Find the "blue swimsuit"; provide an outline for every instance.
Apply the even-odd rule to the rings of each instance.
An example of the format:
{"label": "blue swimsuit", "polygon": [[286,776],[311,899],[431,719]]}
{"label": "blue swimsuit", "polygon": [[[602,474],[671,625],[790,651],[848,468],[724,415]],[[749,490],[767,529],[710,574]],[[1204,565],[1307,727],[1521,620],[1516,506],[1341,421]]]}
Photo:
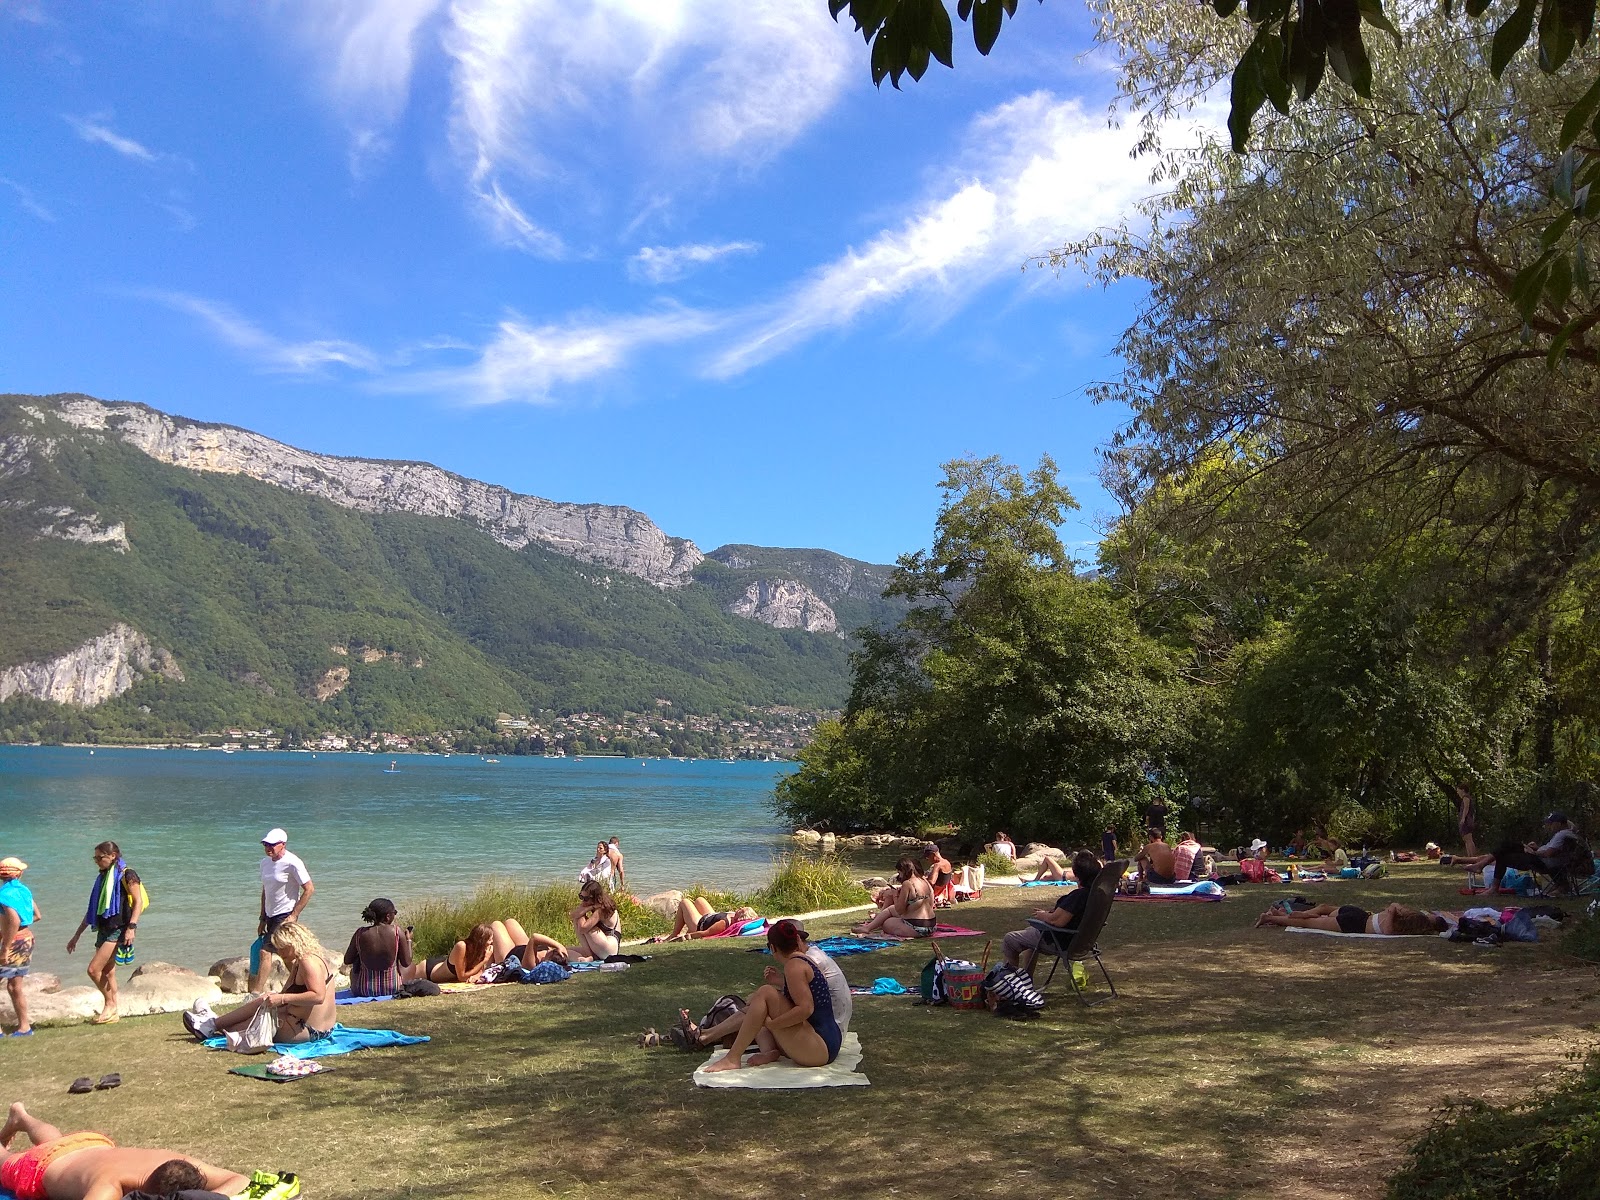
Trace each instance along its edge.
{"label": "blue swimsuit", "polygon": [[[809,985],[813,1003],[813,1010],[807,1020],[823,1040],[828,1050],[827,1062],[831,1064],[837,1058],[842,1042],[843,1035],[834,1016],[831,990],[827,982],[813,964],[808,963],[812,968],[813,974]],[[787,985],[783,993],[788,996]]]}

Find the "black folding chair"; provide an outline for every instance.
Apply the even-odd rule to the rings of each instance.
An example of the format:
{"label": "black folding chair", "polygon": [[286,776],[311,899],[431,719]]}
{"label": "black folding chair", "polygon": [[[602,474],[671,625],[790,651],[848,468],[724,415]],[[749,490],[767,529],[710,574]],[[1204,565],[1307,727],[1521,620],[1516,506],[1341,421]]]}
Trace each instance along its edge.
{"label": "black folding chair", "polygon": [[[1030,918],[1028,924],[1041,932],[1040,942],[1027,966],[1031,975],[1040,955],[1048,955],[1053,959],[1050,972],[1040,990],[1049,986],[1058,967],[1065,965],[1075,994],[1083,1005],[1092,1007],[1119,995],[1103,962],[1097,941],[1103,931],[1113,905],[1117,886],[1130,864],[1127,859],[1112,861],[1102,869],[1089,890],[1084,912],[1074,930],[1061,929],[1040,918]],[[1087,999],[1087,985],[1079,983],[1072,964],[1093,961],[1100,970],[1111,994],[1095,1000]]]}

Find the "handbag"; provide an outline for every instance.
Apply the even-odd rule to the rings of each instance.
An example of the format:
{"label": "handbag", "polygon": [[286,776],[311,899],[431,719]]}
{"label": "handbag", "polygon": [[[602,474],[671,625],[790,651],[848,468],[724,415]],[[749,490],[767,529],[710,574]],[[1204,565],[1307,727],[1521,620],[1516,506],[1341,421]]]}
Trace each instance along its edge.
{"label": "handbag", "polygon": [[1034,982],[1025,972],[1001,963],[989,972],[984,985],[993,1007],[1006,1002],[1034,1011],[1040,1011],[1045,1005],[1045,997]]}
{"label": "handbag", "polygon": [[251,1054],[260,1053],[273,1047],[276,1032],[277,1020],[271,1009],[263,1002],[240,1033],[240,1038],[237,1044],[230,1044],[228,1048],[239,1053]]}

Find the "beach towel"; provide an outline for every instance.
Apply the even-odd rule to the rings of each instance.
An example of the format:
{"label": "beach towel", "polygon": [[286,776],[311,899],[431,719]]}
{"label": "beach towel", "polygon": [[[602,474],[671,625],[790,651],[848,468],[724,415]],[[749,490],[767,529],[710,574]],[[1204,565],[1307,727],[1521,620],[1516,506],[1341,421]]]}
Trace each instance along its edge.
{"label": "beach towel", "polygon": [[[936,925],[932,937],[937,938],[967,937],[984,936],[992,936],[981,930],[940,923]],[[908,939],[912,940],[926,940],[924,939]]]}
{"label": "beach towel", "polygon": [[[868,1086],[870,1081],[858,1071],[863,1055],[857,1033],[847,1032],[844,1036],[839,1054],[834,1062],[825,1067],[812,1068],[800,1067],[784,1061],[766,1065],[710,1074],[699,1067],[692,1077],[697,1086],[717,1088],[778,1089],[782,1090],[850,1086]],[[719,1061],[727,1052],[719,1049],[707,1061],[706,1065]]]}
{"label": "beach towel", "polygon": [[870,996],[895,995],[908,995],[910,990],[891,977],[877,977],[871,986],[852,985],[850,989],[851,995]]}
{"label": "beach towel", "polygon": [[[815,948],[820,949],[830,957],[837,958],[857,954],[872,952],[900,944],[895,940],[875,938],[866,938],[853,935],[835,935],[810,944]],[[770,953],[770,949],[764,946],[759,948],[760,953]]]}
{"label": "beach towel", "polygon": [[1410,935],[1363,933],[1348,933],[1312,927],[1300,926],[1284,926],[1285,931],[1290,933],[1309,934],[1345,938],[1357,938],[1391,940],[1397,937],[1410,936],[1428,936],[1426,935]]}
{"label": "beach towel", "polygon": [[1147,894],[1116,894],[1114,898],[1117,902],[1168,903],[1199,903],[1218,902],[1226,899],[1226,893],[1220,891],[1216,893],[1198,893],[1164,894],[1154,892]]}
{"label": "beach towel", "polygon": [[1033,880],[1021,882],[1020,887],[1050,887],[1069,888],[1078,886],[1076,881],[1058,880]]}
{"label": "beach towel", "polygon": [[[411,1045],[428,1042],[430,1037],[404,1035],[392,1030],[349,1028],[337,1023],[328,1037],[311,1042],[273,1045],[272,1049],[277,1054],[303,1059],[319,1058],[345,1054],[361,1049]],[[213,1037],[202,1042],[207,1048],[217,1050],[226,1049],[225,1037]]]}
{"label": "beach towel", "polygon": [[395,997],[370,997],[353,995],[349,989],[344,989],[336,992],[336,1004],[341,1006],[356,1005],[393,999]]}

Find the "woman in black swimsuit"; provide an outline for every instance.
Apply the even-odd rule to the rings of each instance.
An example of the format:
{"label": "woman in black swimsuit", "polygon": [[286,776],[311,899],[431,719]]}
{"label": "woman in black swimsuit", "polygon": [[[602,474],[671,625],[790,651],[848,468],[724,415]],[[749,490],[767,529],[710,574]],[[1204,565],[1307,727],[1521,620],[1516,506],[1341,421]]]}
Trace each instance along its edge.
{"label": "woman in black swimsuit", "polygon": [[652,940],[671,942],[720,936],[731,928],[759,918],[759,914],[754,908],[743,906],[717,912],[704,896],[680,898],[674,929],[670,935]]}
{"label": "woman in black swimsuit", "polygon": [[486,969],[495,961],[494,930],[490,924],[479,924],[472,928],[466,939],[457,941],[447,958],[431,958],[421,962],[415,962],[402,973],[405,982],[426,978],[435,983],[478,982]]}

